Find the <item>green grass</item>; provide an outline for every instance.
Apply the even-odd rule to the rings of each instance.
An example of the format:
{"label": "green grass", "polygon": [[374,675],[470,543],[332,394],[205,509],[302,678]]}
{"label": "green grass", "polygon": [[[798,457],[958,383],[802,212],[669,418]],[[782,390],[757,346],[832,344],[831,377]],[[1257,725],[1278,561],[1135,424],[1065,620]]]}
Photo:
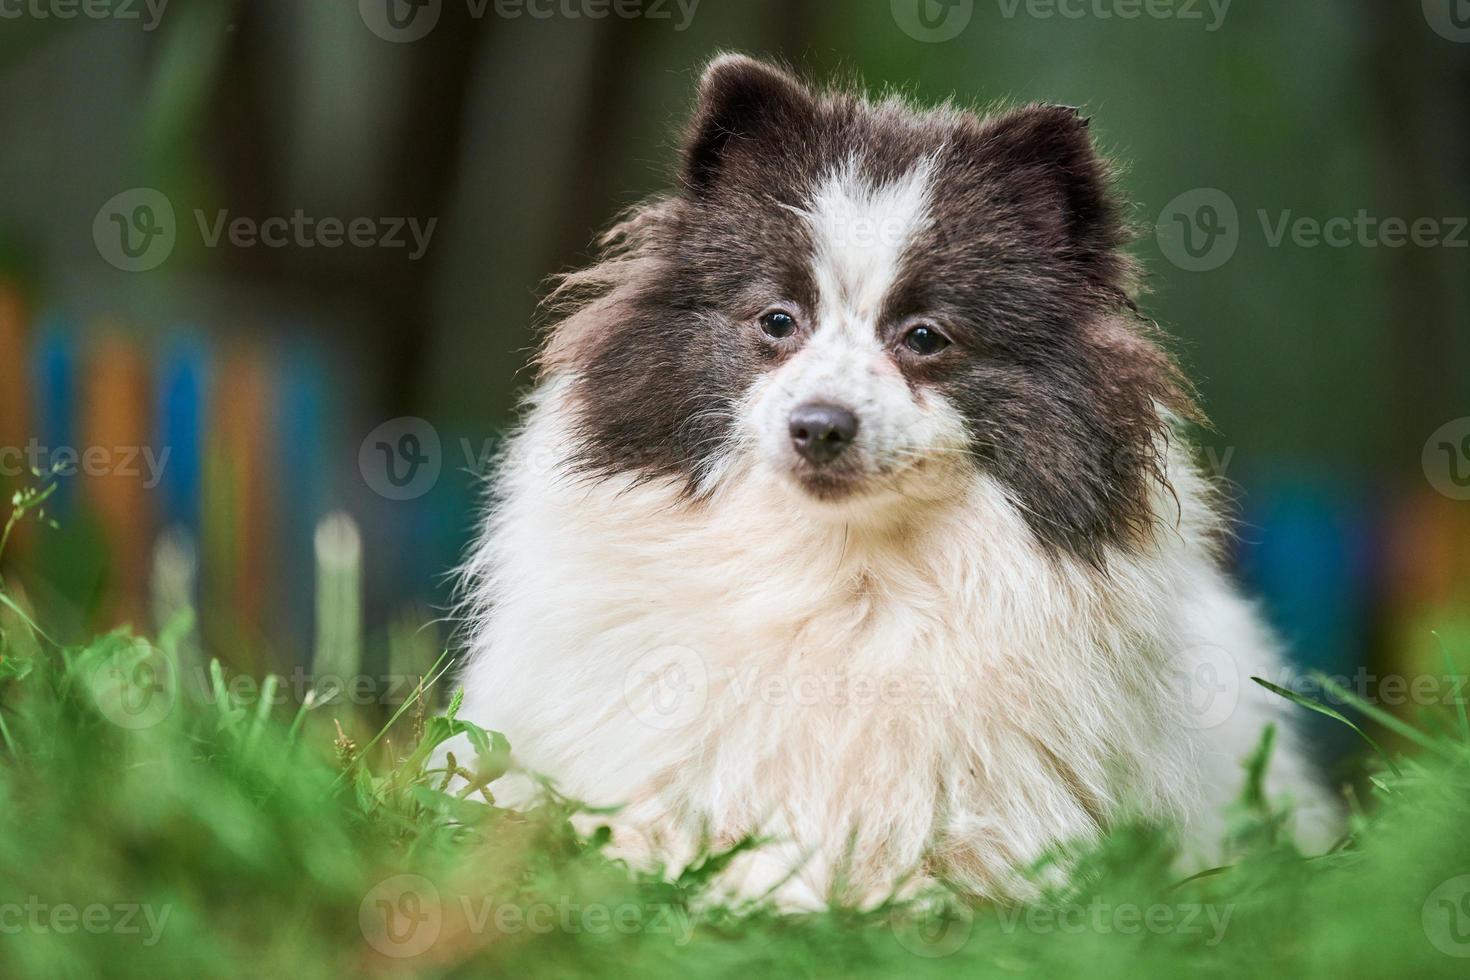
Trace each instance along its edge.
{"label": "green grass", "polygon": [[434,745],[460,731],[479,741],[491,777],[508,749],[501,737],[426,708],[434,678],[391,713],[299,698],[281,678],[258,684],[197,660],[187,613],[152,644],[118,631],[81,646],[55,646],[9,594],[0,596],[0,977],[425,975],[844,976],[849,975],[1418,977],[1465,976],[1470,968],[1470,824],[1470,730],[1461,706],[1411,729],[1415,755],[1380,763],[1349,840],[1329,856],[1305,857],[1283,836],[1283,817],[1258,792],[1271,741],[1242,772],[1242,798],[1232,817],[1233,865],[1184,881],[1172,870],[1169,837],[1158,829],[1122,826],[1031,906],[940,904],[790,917],[756,906],[722,908],[707,897],[709,879],[728,855],[713,855],[672,883],[631,874],[570,828],[574,805],[549,793],[544,806],[523,815],[498,809],[487,791],[445,792],[446,772],[427,768]]}

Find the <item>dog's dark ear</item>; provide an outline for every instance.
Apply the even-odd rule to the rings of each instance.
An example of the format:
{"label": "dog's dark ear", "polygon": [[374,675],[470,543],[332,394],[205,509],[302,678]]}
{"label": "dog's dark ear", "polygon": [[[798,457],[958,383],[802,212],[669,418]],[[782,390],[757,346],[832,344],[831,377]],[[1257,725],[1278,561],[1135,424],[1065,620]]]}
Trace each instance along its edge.
{"label": "dog's dark ear", "polygon": [[1109,166],[1097,152],[1089,133],[1088,120],[1072,107],[1039,104],[1021,108],[987,122],[981,129],[975,151],[983,157],[987,170],[1008,189],[1008,199],[1031,210],[1052,239],[1050,243],[1089,265],[1091,272],[1111,286],[1122,266],[1117,253],[1127,238],[1121,210],[1111,192]]}
{"label": "dog's dark ear", "polygon": [[766,135],[789,133],[796,139],[803,123],[810,119],[815,107],[811,94],[798,80],[780,69],[742,55],[722,55],[713,60],[705,70],[700,86],[697,105],[684,143],[682,176],[685,187],[697,196],[707,193],[725,167],[735,141],[756,139]]}

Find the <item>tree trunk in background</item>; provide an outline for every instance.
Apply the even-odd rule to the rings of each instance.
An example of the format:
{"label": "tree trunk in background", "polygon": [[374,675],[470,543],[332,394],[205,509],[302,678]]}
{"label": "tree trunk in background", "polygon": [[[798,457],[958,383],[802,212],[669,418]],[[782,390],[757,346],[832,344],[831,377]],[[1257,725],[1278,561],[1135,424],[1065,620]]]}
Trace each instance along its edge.
{"label": "tree trunk in background", "polygon": [[[595,237],[608,227],[612,218],[612,202],[619,201],[627,189],[609,186],[607,161],[626,149],[627,113],[640,110],[630,92],[636,76],[625,67],[652,55],[652,48],[665,38],[664,32],[651,30],[644,23],[608,21],[599,29],[591,77],[597,80],[586,101],[581,137],[570,150],[575,155],[574,178],[567,190],[567,200],[550,270],[567,270],[587,264]],[[813,18],[812,0],[763,0],[748,4],[764,51],[779,53],[797,64],[812,36]],[[687,85],[697,77],[698,64],[686,65]],[[673,174],[675,162],[671,156],[657,162],[668,172]],[[671,154],[676,141],[671,137],[667,142]]]}
{"label": "tree trunk in background", "polygon": [[[1445,219],[1441,202],[1457,195],[1443,193],[1446,175],[1468,171],[1466,159],[1451,160],[1446,136],[1463,130],[1470,93],[1466,91],[1467,45],[1452,45],[1427,29],[1417,3],[1401,5],[1361,0],[1366,36],[1366,76],[1370,79],[1372,102],[1367,108],[1384,199],[1376,204],[1364,202],[1371,212],[1384,207],[1377,217],[1399,217],[1410,223],[1419,218]],[[1408,447],[1398,468],[1417,465],[1419,445],[1441,424],[1470,410],[1458,388],[1463,372],[1455,363],[1457,305],[1450,293],[1451,269],[1444,249],[1409,246],[1382,250],[1389,291],[1388,302],[1398,383],[1392,445]],[[1464,252],[1459,252],[1459,283],[1464,286]]]}
{"label": "tree trunk in background", "polygon": [[[296,200],[279,182],[282,144],[291,138],[287,123],[269,104],[267,80],[282,69],[270,21],[261,8],[242,5],[223,77],[229,81],[216,95],[215,127],[209,136],[224,183],[221,205],[247,216],[291,215],[298,207],[317,217],[409,217],[444,220],[459,161],[462,120],[474,51],[494,18],[472,19],[466,7],[445,5],[439,27],[418,42],[383,49],[394,57],[409,59],[400,83],[410,95],[380,119],[392,154],[380,167],[387,177],[376,200],[359,215],[332,215],[330,209],[314,210],[312,200]],[[374,400],[388,415],[407,414],[415,403],[430,325],[434,249],[414,263],[399,249],[306,249],[228,249],[224,256],[237,274],[287,296],[309,297],[322,308],[367,311],[368,319],[352,319],[343,340],[375,352],[383,397]]]}

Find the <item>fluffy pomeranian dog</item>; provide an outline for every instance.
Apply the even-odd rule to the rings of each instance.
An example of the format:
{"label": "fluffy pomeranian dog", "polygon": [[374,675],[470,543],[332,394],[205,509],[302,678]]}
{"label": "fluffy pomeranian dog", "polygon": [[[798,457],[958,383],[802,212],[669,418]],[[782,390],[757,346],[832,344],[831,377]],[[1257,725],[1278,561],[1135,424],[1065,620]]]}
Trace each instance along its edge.
{"label": "fluffy pomeranian dog", "polygon": [[[1225,578],[1216,555],[1223,522],[1179,428],[1197,416],[1187,385],[1135,306],[1125,223],[1084,119],[1072,108],[1035,104],[991,117],[812,87],[782,69],[740,56],[721,56],[704,71],[674,191],[640,207],[609,233],[599,263],[564,280],[523,424],[498,467],[483,535],[467,568],[471,606],[462,716],[508,736],[519,771],[492,787],[501,804],[531,804],[541,775],[577,800],[612,808],[613,846],[630,859],[675,872],[701,850],[759,835],[770,843],[741,853],[725,872],[732,891],[795,906],[881,899],[903,884],[941,879],[978,895],[1025,893],[1028,864],[1127,819],[1183,827],[1182,849],[1202,861],[1225,834],[1221,812],[1244,785],[1242,762],[1277,715],[1275,699],[1246,678],[1280,672],[1277,646],[1257,613]],[[1334,807],[1284,726],[1266,786],[1295,805],[1298,839],[1322,840]]]}

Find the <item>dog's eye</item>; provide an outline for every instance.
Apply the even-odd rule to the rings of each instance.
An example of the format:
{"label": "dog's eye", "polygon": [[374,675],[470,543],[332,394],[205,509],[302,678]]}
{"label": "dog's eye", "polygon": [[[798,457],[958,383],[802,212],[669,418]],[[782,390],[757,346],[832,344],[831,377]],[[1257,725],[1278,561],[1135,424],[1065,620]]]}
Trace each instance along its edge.
{"label": "dog's eye", "polygon": [[922,324],[911,328],[903,337],[903,342],[911,351],[922,356],[930,356],[936,354],[950,346],[950,341],[932,325]]}
{"label": "dog's eye", "polygon": [[775,339],[782,339],[791,335],[796,327],[796,321],[790,314],[782,310],[774,310],[763,315],[760,319],[760,324],[764,333]]}

